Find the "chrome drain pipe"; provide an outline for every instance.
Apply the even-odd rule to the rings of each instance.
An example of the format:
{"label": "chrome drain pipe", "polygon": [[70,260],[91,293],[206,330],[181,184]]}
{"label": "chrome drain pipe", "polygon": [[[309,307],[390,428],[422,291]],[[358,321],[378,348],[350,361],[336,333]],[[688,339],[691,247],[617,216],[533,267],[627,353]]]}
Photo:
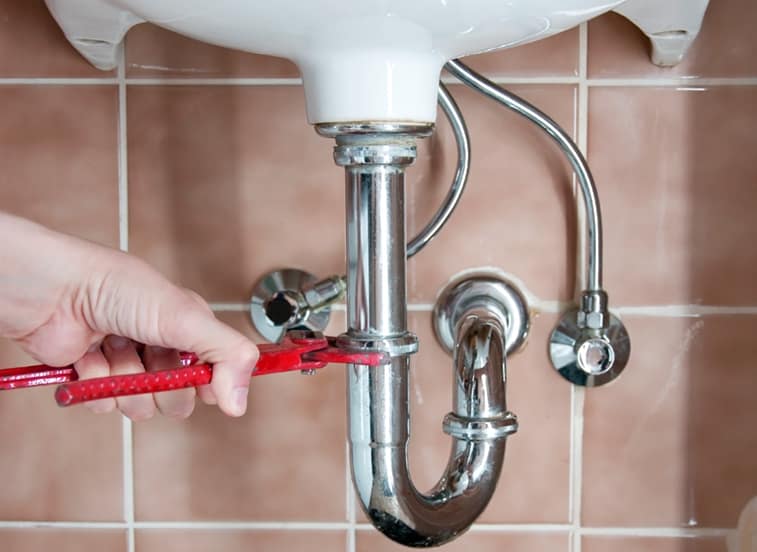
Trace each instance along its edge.
{"label": "chrome drain pipe", "polygon": [[458,361],[453,412],[445,419],[445,431],[453,437],[452,453],[446,472],[432,491],[424,495],[415,488],[408,472],[407,451],[409,436],[409,356],[417,350],[417,338],[407,329],[404,170],[416,159],[415,138],[430,134],[432,125],[384,124],[357,125],[319,125],[318,133],[336,138],[335,161],[346,170],[347,307],[348,331],[339,338],[339,345],[351,349],[385,351],[393,357],[390,365],[375,367],[352,365],[348,367],[348,426],[353,480],[362,508],[380,532],[406,546],[427,547],[441,545],[465,531],[481,513],[494,491],[503,461],[506,435],[515,431],[517,424],[504,405],[504,329],[491,317],[469,316],[461,323],[463,344]]}

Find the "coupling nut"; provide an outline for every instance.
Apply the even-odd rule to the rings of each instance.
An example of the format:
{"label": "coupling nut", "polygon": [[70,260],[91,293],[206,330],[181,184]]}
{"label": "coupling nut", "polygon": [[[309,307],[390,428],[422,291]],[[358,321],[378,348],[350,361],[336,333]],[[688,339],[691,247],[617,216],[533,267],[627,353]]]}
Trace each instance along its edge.
{"label": "coupling nut", "polygon": [[610,314],[608,308],[609,299],[607,293],[603,290],[596,291],[584,291],[581,300],[581,306],[577,314],[577,324],[579,328],[583,328],[595,330],[604,330],[610,325]]}
{"label": "coupling nut", "polygon": [[410,332],[406,332],[400,335],[390,336],[379,336],[357,333],[349,331],[337,337],[336,345],[347,350],[359,352],[382,352],[386,354],[391,358],[412,355],[418,351],[418,339],[416,335]]}
{"label": "coupling nut", "polygon": [[443,431],[452,437],[458,439],[472,441],[494,440],[498,439],[505,438],[514,433],[518,430],[518,425],[517,416],[513,413],[508,411],[504,414],[493,418],[474,418],[464,417],[451,412],[445,416],[443,424]]}

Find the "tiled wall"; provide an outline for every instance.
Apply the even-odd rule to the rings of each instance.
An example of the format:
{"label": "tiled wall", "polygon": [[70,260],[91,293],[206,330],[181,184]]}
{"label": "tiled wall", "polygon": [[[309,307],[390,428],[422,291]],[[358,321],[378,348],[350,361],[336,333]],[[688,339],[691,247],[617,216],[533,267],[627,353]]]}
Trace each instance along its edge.
{"label": "tiled wall", "polygon": [[[609,388],[575,390],[553,373],[546,357],[546,338],[557,317],[557,302],[571,300],[575,286],[575,221],[570,171],[552,145],[528,124],[458,85],[450,86],[468,120],[474,149],[470,186],[457,212],[438,239],[410,263],[411,325],[422,339],[422,352],[414,358],[412,470],[420,487],[432,486],[446,461],[447,438],[440,431],[440,419],[448,409],[450,360],[437,346],[430,330],[430,307],[443,284],[464,268],[493,266],[517,276],[540,301],[528,348],[511,361],[509,396],[522,428],[511,440],[499,490],[477,527],[447,549],[489,551],[725,551],[724,538],[757,488],[757,76],[757,5],[751,0],[713,0],[699,40],[683,65],[668,71],[651,66],[641,33],[614,14],[540,43],[471,59],[472,64],[554,115],[586,149],[600,188],[606,231],[606,286],[633,339],[632,359],[624,376]],[[0,208],[139,255],[216,305],[220,317],[254,337],[244,309],[253,282],[267,270],[294,265],[322,275],[343,271],[343,174],[331,161],[331,145],[305,124],[303,95],[295,67],[287,62],[201,45],[147,25],[129,33],[120,70],[104,74],[89,67],[65,42],[40,0],[0,0]],[[308,380],[292,374],[254,381],[248,416],[234,421],[205,406],[184,423],[160,419],[133,425],[114,414],[100,418],[80,409],[57,410],[50,389],[0,395],[0,550],[206,551],[339,550],[370,552],[399,549],[369,528],[346,482],[344,372],[333,367]],[[454,143],[444,122],[410,173],[410,226],[420,228],[444,196],[454,165]],[[2,341],[0,366],[30,360]],[[339,331],[345,319],[337,312],[332,330]]]}

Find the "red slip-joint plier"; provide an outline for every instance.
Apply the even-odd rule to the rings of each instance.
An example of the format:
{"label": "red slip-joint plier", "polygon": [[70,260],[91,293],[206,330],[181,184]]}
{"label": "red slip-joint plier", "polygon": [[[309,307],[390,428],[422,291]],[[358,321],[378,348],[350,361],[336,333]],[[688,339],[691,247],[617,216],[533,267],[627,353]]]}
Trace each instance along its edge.
{"label": "red slip-joint plier", "polygon": [[[20,389],[46,385],[59,384],[54,395],[59,406],[68,406],[96,399],[160,392],[209,384],[212,378],[212,365],[198,363],[198,357],[192,353],[180,353],[181,366],[174,369],[80,380],[73,366],[57,367],[42,365],[0,369],[0,390]],[[358,352],[337,347],[334,338],[325,337],[318,333],[302,331],[289,331],[279,343],[258,345],[260,356],[252,375],[257,376],[292,371],[308,371],[320,369],[331,363],[354,364],[373,366],[387,364],[390,360],[387,354],[380,352]]]}

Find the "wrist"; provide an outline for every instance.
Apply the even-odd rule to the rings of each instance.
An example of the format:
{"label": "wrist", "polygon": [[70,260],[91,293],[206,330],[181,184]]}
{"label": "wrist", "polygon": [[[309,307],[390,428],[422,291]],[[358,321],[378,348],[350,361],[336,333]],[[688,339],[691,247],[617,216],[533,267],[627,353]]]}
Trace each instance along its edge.
{"label": "wrist", "polygon": [[82,272],[87,259],[79,240],[54,232],[39,224],[7,213],[0,212],[0,299],[0,335],[16,339],[34,330],[48,319],[62,302],[64,297],[78,284],[86,273]]}

